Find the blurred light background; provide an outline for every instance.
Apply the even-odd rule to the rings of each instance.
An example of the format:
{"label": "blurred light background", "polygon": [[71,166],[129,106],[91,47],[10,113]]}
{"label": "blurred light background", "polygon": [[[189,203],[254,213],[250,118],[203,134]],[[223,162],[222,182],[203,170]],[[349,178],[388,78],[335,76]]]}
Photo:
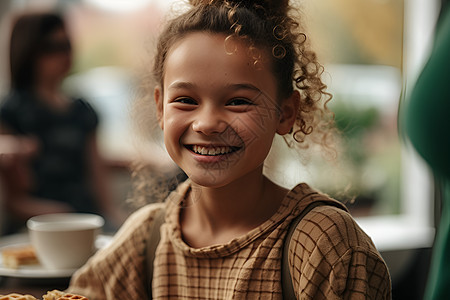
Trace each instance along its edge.
{"label": "blurred light background", "polygon": [[[344,135],[339,147],[342,152],[342,164],[333,172],[323,171],[330,166],[322,156],[309,155],[300,157],[282,146],[273,149],[269,165],[276,181],[289,187],[300,181],[307,181],[313,186],[345,201],[364,230],[371,236],[388,263],[392,274],[396,299],[421,299],[434,232],[434,206],[433,183],[427,169],[407,144],[400,140],[397,126],[398,110],[419,72],[427,57],[441,1],[434,0],[298,0],[302,7],[310,40],[325,67],[325,79],[334,98],[330,106],[336,115],[336,123]],[[65,14],[74,45],[75,63],[65,86],[70,93],[82,96],[91,102],[101,116],[100,145],[104,156],[125,166],[137,152],[130,138],[134,136],[130,113],[139,79],[138,69],[151,68],[147,61],[152,43],[168,11],[183,9],[183,1],[152,0],[1,0],[0,4],[1,32],[0,94],[7,93],[7,58],[8,20],[11,12],[45,7],[61,9]],[[129,187],[128,176],[117,178],[121,198]],[[415,287],[406,292],[402,289],[404,281]],[[164,155],[161,147],[152,155]],[[299,163],[302,158],[306,166]]]}

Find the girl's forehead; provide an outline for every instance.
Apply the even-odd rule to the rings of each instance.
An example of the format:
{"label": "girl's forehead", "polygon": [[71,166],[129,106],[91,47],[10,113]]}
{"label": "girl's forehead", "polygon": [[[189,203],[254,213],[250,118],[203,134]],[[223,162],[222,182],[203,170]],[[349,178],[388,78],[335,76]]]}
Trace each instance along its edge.
{"label": "girl's forehead", "polygon": [[167,53],[164,67],[167,71],[168,63],[172,65],[191,63],[189,64],[203,63],[208,60],[216,64],[218,69],[221,67],[227,67],[230,63],[242,70],[245,69],[252,72],[261,72],[268,71],[272,73],[271,61],[267,52],[262,49],[252,45],[243,39],[219,33],[201,32],[193,32],[184,36],[173,44]]}
{"label": "girl's forehead", "polygon": [[262,62],[266,63],[270,61],[268,51],[260,47],[253,45],[248,41],[242,38],[229,35],[222,33],[216,33],[199,31],[186,34],[174,43],[170,48],[167,54],[167,58],[176,50],[181,47],[185,50],[191,49],[193,55],[194,54],[208,48],[217,54],[220,55],[224,53],[230,55],[237,54],[241,55],[245,53],[249,61],[251,60],[255,66]]}

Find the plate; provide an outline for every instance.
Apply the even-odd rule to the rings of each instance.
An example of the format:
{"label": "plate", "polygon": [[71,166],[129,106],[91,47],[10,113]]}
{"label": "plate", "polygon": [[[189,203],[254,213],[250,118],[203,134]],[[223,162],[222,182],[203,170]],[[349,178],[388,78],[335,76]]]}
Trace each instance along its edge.
{"label": "plate", "polygon": [[[17,269],[6,268],[3,264],[3,260],[0,255],[0,276],[24,278],[65,278],[73,276],[71,275],[78,269],[48,269],[40,264],[26,265],[21,266]],[[14,235],[6,236],[0,238],[0,252],[4,248],[19,246],[30,244],[29,238],[28,234],[16,234]],[[113,237],[109,235],[98,235],[95,242],[95,246],[97,250],[109,245]]]}

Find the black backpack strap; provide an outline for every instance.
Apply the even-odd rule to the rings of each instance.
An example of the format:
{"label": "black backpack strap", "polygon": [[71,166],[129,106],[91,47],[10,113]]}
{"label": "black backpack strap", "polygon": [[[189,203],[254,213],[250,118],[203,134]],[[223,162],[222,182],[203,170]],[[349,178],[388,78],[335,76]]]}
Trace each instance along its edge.
{"label": "black backpack strap", "polygon": [[289,248],[293,233],[302,219],[306,215],[313,209],[318,206],[328,205],[332,206],[341,207],[335,203],[331,201],[316,201],[311,203],[303,209],[299,216],[292,220],[289,226],[287,234],[285,238],[284,243],[282,257],[282,262],[281,271],[283,299],[296,299],[290,271],[289,262]]}
{"label": "black backpack strap", "polygon": [[159,243],[160,239],[160,226],[164,223],[165,219],[165,209],[161,208],[156,214],[153,220],[152,227],[149,234],[149,238],[147,239],[146,248],[147,273],[148,284],[147,289],[148,287],[148,295],[149,299],[152,299],[152,284],[154,261],[157,247]]}

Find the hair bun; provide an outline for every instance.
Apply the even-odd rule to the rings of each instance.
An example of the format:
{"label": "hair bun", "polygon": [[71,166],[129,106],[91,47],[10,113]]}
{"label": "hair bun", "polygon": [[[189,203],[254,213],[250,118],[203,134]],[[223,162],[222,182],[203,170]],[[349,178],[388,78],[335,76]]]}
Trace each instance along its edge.
{"label": "hair bun", "polygon": [[194,6],[205,5],[232,4],[249,8],[261,7],[265,8],[268,12],[275,13],[286,13],[289,4],[289,0],[189,0],[190,4]]}

